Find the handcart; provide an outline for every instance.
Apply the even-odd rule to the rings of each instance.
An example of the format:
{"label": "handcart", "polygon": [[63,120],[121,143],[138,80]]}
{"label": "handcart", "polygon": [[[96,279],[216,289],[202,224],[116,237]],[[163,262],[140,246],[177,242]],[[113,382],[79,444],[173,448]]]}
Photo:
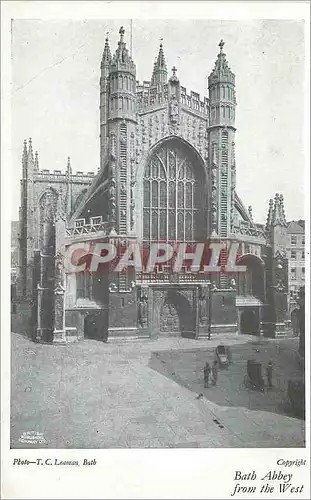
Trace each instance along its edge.
{"label": "handcart", "polygon": [[229,354],[228,348],[224,345],[218,345],[216,348],[216,357],[219,367],[228,367],[230,363],[230,359],[231,357]]}

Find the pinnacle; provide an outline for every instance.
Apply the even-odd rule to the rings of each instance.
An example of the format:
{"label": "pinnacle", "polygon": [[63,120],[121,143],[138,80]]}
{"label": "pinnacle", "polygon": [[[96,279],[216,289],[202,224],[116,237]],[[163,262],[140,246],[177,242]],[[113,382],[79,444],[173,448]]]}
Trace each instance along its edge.
{"label": "pinnacle", "polygon": [[109,64],[111,60],[111,53],[109,43],[108,34],[107,32],[106,36],[104,49],[102,59],[102,63],[108,62]]}
{"label": "pinnacle", "polygon": [[163,49],[162,38],[161,40],[158,55],[155,59],[153,71],[151,80],[152,84],[167,83],[167,67],[165,59],[165,57]]}
{"label": "pinnacle", "polygon": [[163,69],[167,70],[164,53],[163,49],[162,38],[161,41],[158,56],[157,60],[157,64],[159,69]]}
{"label": "pinnacle", "polygon": [[39,170],[39,164],[38,151],[36,151],[35,154],[35,161],[34,166],[36,170]]}
{"label": "pinnacle", "polygon": [[269,206],[266,225],[266,230],[269,230],[271,226],[272,222],[273,206],[273,199],[270,199],[269,202]]}
{"label": "pinnacle", "polygon": [[230,68],[226,58],[226,54],[222,51],[225,43],[222,39],[219,44],[220,50],[217,57],[214,68],[212,72],[209,77],[209,85],[217,83],[220,79],[222,81],[224,79],[229,82],[234,84],[235,77]]}
{"label": "pinnacle", "polygon": [[[272,213],[272,217],[271,224],[275,226],[278,225],[287,225],[285,215],[283,200],[283,195],[278,193],[276,193],[274,199],[274,203]],[[272,207],[272,205],[270,205],[270,210]]]}
{"label": "pinnacle", "polygon": [[33,159],[33,153],[32,144],[32,140],[33,139],[29,138],[28,156],[28,158],[29,158]]}

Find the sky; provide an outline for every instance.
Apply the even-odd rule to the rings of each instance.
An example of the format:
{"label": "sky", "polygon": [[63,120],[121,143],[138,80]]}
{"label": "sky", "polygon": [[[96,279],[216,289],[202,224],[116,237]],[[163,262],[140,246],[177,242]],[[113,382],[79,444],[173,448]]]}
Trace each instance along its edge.
{"label": "sky", "polygon": [[[236,77],[236,94],[237,98],[236,127],[237,192],[246,206],[252,205],[254,219],[258,222],[265,222],[270,198],[277,192],[284,194],[285,210],[288,220],[304,218],[305,179],[304,134],[304,86],[305,68],[304,21],[273,20],[233,21],[171,19],[167,20],[133,20],[132,54],[136,67],[138,81],[150,80],[154,60],[157,54],[161,37],[169,71],[175,64],[181,85],[204,96],[208,96],[207,79],[214,66],[221,38],[225,41],[224,51],[230,66]],[[11,219],[17,221],[20,196],[21,159],[24,139],[31,137],[34,150],[38,150],[41,169],[64,170],[69,155],[74,171],[97,171],[99,164],[99,88],[100,64],[105,38],[108,31],[112,52],[116,49],[120,26],[124,25],[126,43],[130,46],[130,20],[81,20],[80,21],[14,20],[12,24],[12,140]]]}

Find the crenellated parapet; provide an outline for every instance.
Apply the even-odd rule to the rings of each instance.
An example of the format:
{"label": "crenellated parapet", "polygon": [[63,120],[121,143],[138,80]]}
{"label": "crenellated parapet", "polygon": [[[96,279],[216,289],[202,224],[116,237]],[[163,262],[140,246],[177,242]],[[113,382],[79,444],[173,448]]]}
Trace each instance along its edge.
{"label": "crenellated parapet", "polygon": [[152,86],[150,82],[145,81],[141,84],[137,81],[136,93],[137,101],[137,113],[147,112],[160,107],[165,107],[168,102],[168,86],[167,84],[156,87]]}
{"label": "crenellated parapet", "polygon": [[[169,101],[168,84],[156,87],[151,85],[150,81],[144,81],[142,84],[137,81],[137,111],[140,113],[148,112],[159,107],[165,107]],[[190,112],[192,112],[194,116],[198,116],[205,117],[208,121],[209,115],[209,99],[205,96],[202,100],[201,97],[197,92],[191,91],[188,93],[185,87],[180,86],[180,101],[181,107],[186,109]]]}
{"label": "crenellated parapet", "polygon": [[190,90],[190,94],[187,93],[187,89],[181,86],[180,89],[181,91],[180,96],[181,104],[193,112],[202,116],[206,116],[208,119],[209,113],[209,99],[205,96],[202,100],[200,94]]}
{"label": "crenellated parapet", "polygon": [[[66,181],[67,177],[67,173],[60,170],[51,171],[47,169],[43,169],[35,173],[34,178],[35,181],[50,182],[52,183],[57,182],[62,183]],[[89,185],[95,177],[95,172],[88,172],[86,173],[81,171],[77,171],[70,176],[71,183],[85,184]]]}

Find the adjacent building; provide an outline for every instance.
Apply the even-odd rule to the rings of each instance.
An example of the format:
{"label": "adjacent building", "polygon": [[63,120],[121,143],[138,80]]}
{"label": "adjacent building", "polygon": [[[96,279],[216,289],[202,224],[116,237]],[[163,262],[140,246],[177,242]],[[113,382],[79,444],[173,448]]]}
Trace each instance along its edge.
{"label": "adjacent building", "polygon": [[305,225],[303,220],[297,221],[289,221],[287,228],[287,249],[286,247],[288,262],[288,266],[289,270],[288,275],[289,305],[289,315],[297,305],[297,299],[300,289],[305,286]]}

